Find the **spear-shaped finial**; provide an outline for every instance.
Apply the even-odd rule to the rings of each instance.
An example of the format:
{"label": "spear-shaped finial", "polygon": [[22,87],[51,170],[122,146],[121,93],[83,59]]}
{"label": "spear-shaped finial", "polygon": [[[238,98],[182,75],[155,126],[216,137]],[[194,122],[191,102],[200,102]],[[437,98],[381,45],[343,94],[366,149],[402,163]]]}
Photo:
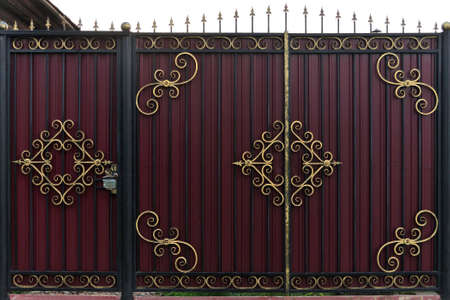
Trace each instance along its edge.
{"label": "spear-shaped finial", "polygon": [[319,16],[321,17],[321,33],[323,33],[323,17],[325,16],[323,8],[321,8]]}
{"label": "spear-shaped finial", "polygon": [[221,24],[223,17],[222,19],[222,15],[220,11],[219,12],[218,16],[219,26],[219,33],[221,33]]}
{"label": "spear-shaped finial", "polygon": [[139,20],[136,25],[136,32],[140,32],[141,28]]}
{"label": "spear-shaped finial", "polygon": [[270,6],[268,6],[266,11],[267,17],[267,23],[268,33],[270,33],[270,19],[271,11]]}
{"label": "spear-shaped finial", "polygon": [[111,25],[109,29],[111,30],[109,31],[114,31],[115,30],[113,22],[111,22]]}
{"label": "spear-shaped finial", "polygon": [[353,23],[353,32],[356,33],[356,23],[357,19],[356,14],[354,11],[352,19]]}
{"label": "spear-shaped finial", "polygon": [[283,12],[284,12],[285,16],[285,32],[287,32],[287,20],[288,10],[289,12],[287,4],[285,4]]}
{"label": "spear-shaped finial", "polygon": [[79,18],[78,25],[77,25],[79,28],[80,30],[82,26],[82,22],[81,18]]}
{"label": "spear-shaped finial", "polygon": [[235,11],[234,17],[235,21],[235,31],[237,34],[237,22],[239,21],[237,21],[239,17],[237,8]]}
{"label": "spear-shaped finial", "polygon": [[185,22],[186,28],[186,32],[189,32],[189,25],[190,23],[189,16],[187,16]]}
{"label": "spear-shaped finial", "polygon": [[438,29],[438,25],[436,21],[434,27],[434,32],[437,33]]}
{"label": "spear-shaped finial", "polygon": [[373,20],[371,14],[369,16],[368,23],[369,21],[369,25],[370,33],[372,33],[372,26]]}
{"label": "spear-shaped finial", "polygon": [[251,20],[251,31],[253,34],[254,30],[254,19],[255,13],[253,7],[252,7],[250,12]]}
{"label": "spear-shaped finial", "polygon": [[14,31],[18,31],[19,30],[18,26],[17,21],[14,21],[13,30]]}
{"label": "spear-shaped finial", "polygon": [[156,32],[157,26],[156,20],[154,19],[152,24],[152,28],[154,33]]}
{"label": "spear-shaped finial", "polygon": [[307,32],[307,17],[308,13],[306,5],[305,4],[303,12],[305,25],[305,35]]}
{"label": "spear-shaped finial", "polygon": [[97,20],[95,20],[93,28],[94,28],[94,31],[97,31],[99,27],[98,24]]}
{"label": "spear-shaped finial", "polygon": [[172,18],[171,16],[169,24],[170,30],[171,33],[173,30],[174,23]]}
{"label": "spear-shaped finial", "polygon": [[337,33],[341,32],[340,31],[340,20],[341,16],[339,10],[337,10],[336,18],[337,22]]}
{"label": "spear-shaped finial", "polygon": [[417,27],[418,31],[418,33],[421,33],[421,29],[422,27],[421,22],[419,19]]}
{"label": "spear-shaped finial", "polygon": [[48,32],[50,29],[51,25],[49,17],[47,17],[46,21],[45,26],[47,29]]}
{"label": "spear-shaped finial", "polygon": [[29,30],[33,31],[35,28],[33,19],[30,20]]}
{"label": "spear-shaped finial", "polygon": [[405,20],[406,19],[402,18],[401,26],[402,28],[402,32],[404,35],[405,31],[405,24],[406,26]]}
{"label": "spear-shaped finial", "polygon": [[386,16],[385,24],[386,26],[386,33],[390,32],[389,31],[389,26],[390,22],[388,16]]}
{"label": "spear-shaped finial", "polygon": [[204,34],[205,32],[205,24],[207,20],[206,21],[206,17],[204,13],[202,16],[201,23],[202,21],[202,30]]}

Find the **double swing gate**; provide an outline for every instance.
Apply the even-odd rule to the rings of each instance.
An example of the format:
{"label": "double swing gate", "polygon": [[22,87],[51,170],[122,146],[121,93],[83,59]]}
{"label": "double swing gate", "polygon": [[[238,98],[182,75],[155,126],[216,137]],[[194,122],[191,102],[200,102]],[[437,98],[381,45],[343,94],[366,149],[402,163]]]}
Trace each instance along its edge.
{"label": "double swing gate", "polygon": [[302,292],[325,291],[353,293],[402,290],[444,291],[447,274],[446,239],[439,236],[446,230],[448,180],[449,90],[444,82],[448,81],[450,43],[448,30],[440,34],[189,34],[130,33],[124,32],[85,32],[5,31],[0,35],[1,163],[1,262],[6,272],[1,272],[2,292],[36,290],[69,290],[122,291],[125,298],[135,291],[209,290]]}

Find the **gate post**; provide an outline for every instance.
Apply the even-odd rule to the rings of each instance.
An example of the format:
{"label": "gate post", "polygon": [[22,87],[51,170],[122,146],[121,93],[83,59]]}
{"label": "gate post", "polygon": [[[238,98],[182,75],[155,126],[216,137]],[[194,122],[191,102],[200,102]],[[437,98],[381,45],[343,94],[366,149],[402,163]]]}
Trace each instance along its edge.
{"label": "gate post", "polygon": [[442,209],[440,221],[442,225],[441,235],[440,238],[442,242],[441,245],[441,278],[440,283],[442,299],[450,299],[450,22],[445,22],[442,26],[443,31],[442,36],[442,99],[441,103],[442,111],[441,125],[442,139],[442,203]]}
{"label": "gate post", "polygon": [[0,299],[7,299],[9,276],[9,263],[10,251],[9,234],[10,212],[9,208],[10,196],[10,157],[9,138],[10,136],[9,129],[9,63],[10,65],[8,46],[8,39],[6,35],[0,35],[0,146],[0,178],[0,264]]}
{"label": "gate post", "polygon": [[127,33],[121,37],[118,59],[119,66],[118,79],[120,84],[119,89],[119,96],[118,133],[119,179],[119,207],[118,216],[121,221],[118,228],[121,233],[121,239],[119,239],[119,251],[121,278],[122,300],[129,300],[133,298],[133,293],[135,286],[135,235],[134,230],[135,204],[135,200],[133,188],[134,173],[133,156],[134,147],[133,146],[133,129],[134,125],[133,118],[134,113],[133,98],[133,81],[134,75],[133,71],[134,53],[134,37],[129,33],[130,29],[130,24],[126,22],[121,25],[122,30]]}

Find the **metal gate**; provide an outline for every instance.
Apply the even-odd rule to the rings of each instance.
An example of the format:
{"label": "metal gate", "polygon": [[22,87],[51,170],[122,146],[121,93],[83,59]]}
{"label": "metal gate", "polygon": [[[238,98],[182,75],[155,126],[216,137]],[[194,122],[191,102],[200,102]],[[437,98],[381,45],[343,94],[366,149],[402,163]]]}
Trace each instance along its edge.
{"label": "metal gate", "polygon": [[441,82],[448,80],[448,30],[440,34],[352,34],[130,33],[126,25],[123,32],[85,32],[5,31],[0,34],[1,59],[2,139],[1,165],[2,221],[3,264],[8,271],[2,282],[3,292],[19,290],[99,290],[122,291],[125,298],[135,291],[216,290],[280,291],[285,292],[323,291],[348,292],[407,290],[440,290],[448,280],[446,273],[445,239],[439,239],[441,228],[446,229],[447,159],[448,129],[448,91]]}

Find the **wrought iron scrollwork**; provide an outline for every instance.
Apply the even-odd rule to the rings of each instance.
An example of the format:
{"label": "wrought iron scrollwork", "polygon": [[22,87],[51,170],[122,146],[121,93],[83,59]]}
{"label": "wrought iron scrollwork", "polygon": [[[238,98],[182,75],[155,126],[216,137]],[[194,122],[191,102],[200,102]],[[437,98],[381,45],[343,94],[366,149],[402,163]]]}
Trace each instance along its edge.
{"label": "wrought iron scrollwork", "polygon": [[284,124],[278,120],[273,123],[273,127],[276,131],[275,135],[272,138],[272,133],[268,131],[263,132],[260,139],[254,141],[253,145],[254,149],[259,151],[254,157],[251,152],[245,151],[242,155],[242,159],[232,163],[235,165],[241,167],[241,171],[243,175],[249,175],[253,172],[256,176],[253,178],[252,182],[255,187],[259,188],[262,194],[268,196],[269,196],[273,190],[275,194],[272,198],[272,203],[276,206],[281,206],[285,201],[284,196],[280,189],[283,185],[285,180],[283,176],[278,174],[271,180],[270,176],[273,170],[273,161],[274,157],[271,151],[272,147],[275,151],[280,152],[284,150],[284,144],[281,138],[284,130]]}
{"label": "wrought iron scrollwork", "polygon": [[[421,72],[416,68],[411,69],[409,72],[410,79],[406,79],[406,74],[404,70],[396,70],[394,73],[394,81],[387,79],[382,75],[380,67],[382,61],[386,56],[387,62],[386,67],[392,70],[397,69],[400,65],[400,59],[398,55],[394,53],[389,52],[381,55],[377,61],[377,73],[381,80],[390,85],[396,86],[394,91],[395,95],[398,99],[403,99],[407,96],[406,90],[410,87],[411,95],[412,97],[416,98],[415,109],[420,115],[429,115],[435,112],[439,103],[439,98],[435,89],[429,84],[419,81],[421,78]],[[434,97],[434,103],[429,111],[425,110],[431,105],[428,100],[422,97],[422,87],[429,89],[432,93]]]}
{"label": "wrought iron scrollwork", "polygon": [[303,200],[299,193],[303,192],[307,196],[312,196],[317,188],[322,187],[323,181],[321,174],[328,176],[332,175],[336,166],[342,163],[335,160],[332,153],[327,151],[320,155],[323,145],[321,141],[314,139],[314,134],[310,131],[306,131],[302,137],[299,133],[303,126],[300,121],[295,121],[290,124],[290,129],[293,139],[287,146],[283,141],[282,136],[285,126],[281,121],[278,120],[273,123],[273,127],[276,131],[273,138],[271,132],[267,131],[263,132],[261,139],[254,141],[253,148],[259,151],[254,157],[251,152],[247,151],[244,152],[240,161],[233,162],[233,164],[240,167],[243,175],[247,175],[256,174],[252,182],[255,187],[260,188],[262,194],[269,196],[274,190],[275,194],[272,201],[274,205],[280,206],[284,203],[285,199],[282,189],[285,180],[289,180],[281,175],[275,175],[272,180],[270,176],[273,170],[273,154],[270,152],[272,147],[279,153],[288,146],[293,153],[297,153],[303,151],[301,158],[301,169],[304,176],[294,175],[290,179],[290,183],[295,189],[291,195],[290,202],[292,206],[302,206]]}
{"label": "wrought iron scrollwork", "polygon": [[[159,217],[157,213],[150,210],[146,210],[139,214],[136,220],[136,225],[135,225],[138,236],[143,240],[149,243],[155,244],[153,251],[157,257],[162,257],[165,253],[164,247],[168,247],[171,255],[176,257],[174,264],[175,269],[179,272],[186,273],[193,271],[198,263],[198,256],[194,247],[189,243],[179,239],[179,230],[175,227],[171,227],[169,230],[169,237],[163,237],[163,230],[157,227],[159,223]],[[194,261],[191,267],[188,267],[188,261],[187,257],[181,255],[182,246],[186,247],[192,251],[194,257]],[[152,236],[149,238],[144,235],[141,230],[139,224],[140,224],[140,220],[146,218],[144,224],[148,227],[153,229]]]}
{"label": "wrought iron scrollwork", "polygon": [[300,291],[317,290],[329,290],[346,289],[350,290],[369,289],[383,289],[396,288],[401,289],[424,288],[434,287],[432,276],[427,274],[411,275],[372,275],[371,274],[354,276],[350,275],[334,275],[329,276],[325,275],[312,276],[308,275],[294,275],[291,279],[291,285],[292,289]]}
{"label": "wrought iron scrollwork", "polygon": [[[164,94],[163,88],[169,88],[168,96],[172,99],[176,99],[179,95],[179,86],[191,82],[197,74],[198,70],[198,64],[197,60],[193,54],[186,52],[182,52],[175,56],[174,64],[179,70],[172,70],[169,74],[169,78],[165,78],[165,72],[161,69],[156,70],[153,75],[155,82],[148,83],[142,86],[138,91],[136,95],[136,107],[141,114],[148,115],[153,115],[158,111],[159,105],[158,99],[160,99]],[[184,69],[188,66],[186,57],[190,57],[194,63],[194,72],[189,78],[182,80],[180,70]],[[149,87],[152,87],[152,96],[144,102],[144,107],[140,103],[140,97],[144,90]]]}
{"label": "wrought iron scrollwork", "polygon": [[[415,217],[415,223],[421,227],[425,227],[428,223],[427,219],[424,215],[429,215],[434,220],[435,224],[433,232],[427,237],[423,238],[421,229],[417,227],[411,228],[411,237],[406,237],[406,229],[403,227],[396,228],[395,233],[395,239],[386,243],[379,248],[377,255],[377,262],[378,266],[383,272],[390,273],[397,271],[400,265],[400,261],[398,257],[406,254],[405,247],[409,247],[409,253],[413,256],[418,256],[421,252],[421,244],[430,240],[436,235],[438,228],[438,220],[434,212],[425,209],[418,212]],[[381,262],[381,253],[390,246],[393,246],[394,255],[389,257],[387,260],[388,267],[384,268]]]}
{"label": "wrought iron scrollwork", "polygon": [[[41,131],[40,138],[33,140],[32,145],[36,151],[33,155],[30,150],[26,150],[22,151],[20,159],[13,161],[13,163],[20,165],[21,172],[26,175],[32,174],[32,184],[40,187],[40,192],[45,195],[50,193],[53,190],[56,194],[51,197],[51,200],[54,205],[59,205],[64,204],[68,206],[74,204],[74,197],[70,194],[73,190],[78,194],[84,193],[87,187],[93,185],[94,180],[91,174],[91,170],[97,175],[104,175],[106,167],[111,165],[112,161],[104,160],[105,154],[101,151],[97,151],[91,155],[90,150],[94,148],[94,141],[91,139],[87,139],[84,132],[78,129],[73,135],[70,130],[75,126],[73,120],[54,120],[51,125],[56,132],[52,135],[48,130]],[[53,156],[50,151],[52,148],[57,151],[63,151],[67,152],[74,148],[73,161],[74,159],[73,170],[76,174],[75,180],[71,173],[57,174],[52,178],[50,174],[54,168],[52,162]]]}
{"label": "wrought iron scrollwork", "polygon": [[291,177],[291,185],[296,189],[291,195],[291,204],[295,206],[302,206],[303,200],[298,193],[303,192],[307,196],[312,196],[317,188],[321,187],[323,183],[323,179],[319,175],[322,173],[327,176],[331,176],[334,171],[334,167],[342,163],[334,160],[332,152],[327,151],[320,155],[319,151],[321,151],[323,147],[323,143],[319,140],[315,140],[312,131],[306,131],[302,137],[299,133],[303,126],[300,121],[295,121],[291,123],[290,131],[294,139],[291,143],[291,151],[295,153],[302,150],[304,151],[301,157],[301,170],[306,178],[302,179],[298,174]]}
{"label": "wrought iron scrollwork", "polygon": [[115,276],[111,275],[102,276],[94,274],[90,275],[91,274],[60,274],[52,275],[42,274],[38,275],[34,274],[14,274],[12,277],[12,283],[14,287],[18,287],[24,289],[42,288],[51,289],[65,288],[76,289],[94,288],[95,289],[106,289],[114,287],[117,281]]}
{"label": "wrought iron scrollwork", "polygon": [[187,289],[198,289],[221,290],[229,289],[242,290],[262,289],[263,290],[279,290],[284,284],[284,280],[283,276],[277,275],[273,276],[265,275],[253,275],[249,276],[229,275],[218,276],[212,275],[193,275],[171,275],[167,276],[163,275],[145,275],[142,279],[142,284],[138,284],[138,289],[148,288],[165,289],[172,289],[176,288]]}

